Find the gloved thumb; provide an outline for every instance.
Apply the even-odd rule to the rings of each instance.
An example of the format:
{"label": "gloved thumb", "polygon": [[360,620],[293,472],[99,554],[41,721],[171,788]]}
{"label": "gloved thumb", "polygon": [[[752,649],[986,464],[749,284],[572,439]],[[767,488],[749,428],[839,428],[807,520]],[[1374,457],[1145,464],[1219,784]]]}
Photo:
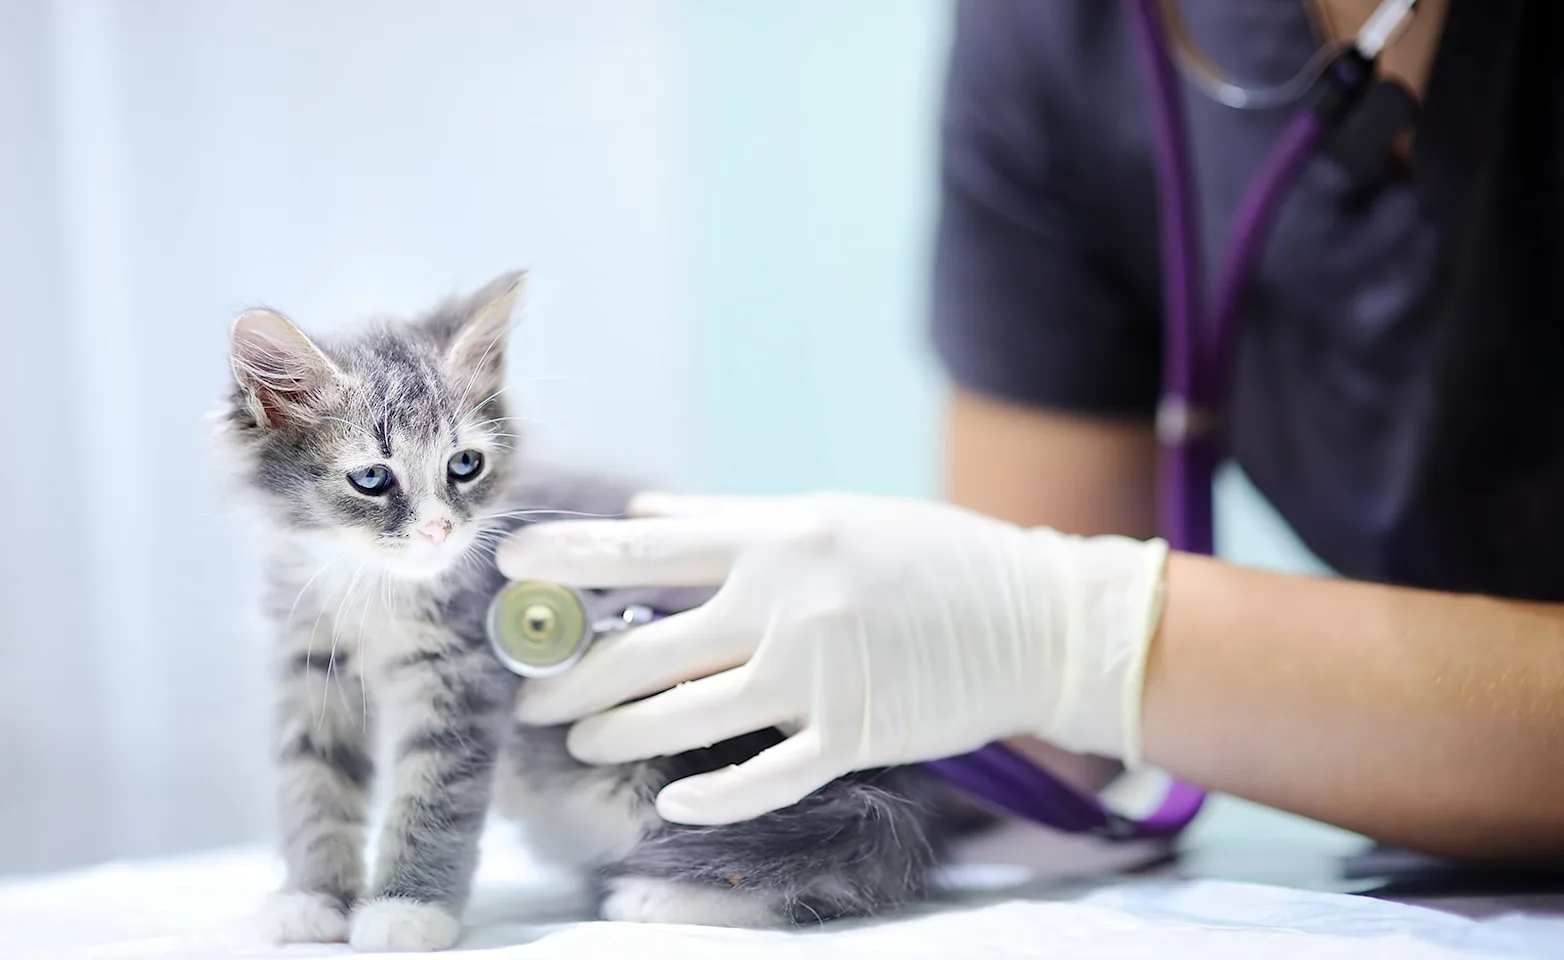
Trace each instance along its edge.
{"label": "gloved thumb", "polygon": [[845,772],[829,761],[814,730],[804,730],[742,764],[676,781],[663,789],[657,797],[657,811],[664,820],[692,825],[711,826],[748,820],[798,802]]}

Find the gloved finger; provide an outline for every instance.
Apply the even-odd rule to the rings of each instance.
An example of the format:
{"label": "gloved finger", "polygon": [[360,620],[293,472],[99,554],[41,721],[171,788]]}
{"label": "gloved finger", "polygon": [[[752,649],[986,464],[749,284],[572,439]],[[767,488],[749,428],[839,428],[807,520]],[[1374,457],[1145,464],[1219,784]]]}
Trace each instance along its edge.
{"label": "gloved finger", "polygon": [[754,524],[737,524],[716,519],[645,518],[621,520],[575,520],[533,524],[516,530],[500,545],[495,556],[500,571],[509,579],[541,579],[590,588],[667,586],[672,587],[714,586],[724,582],[738,552],[759,533]]}
{"label": "gloved finger", "polygon": [[656,803],[657,811],[666,821],[696,825],[718,825],[747,820],[796,803],[848,770],[824,752],[817,732],[810,727],[762,752],[743,764],[675,781],[660,791]]}
{"label": "gloved finger", "polygon": [[579,761],[594,764],[623,763],[670,755],[709,746],[720,741],[760,730],[789,719],[780,702],[754,694],[747,669],[738,668],[678,686],[643,700],[621,706],[578,722],[568,734],[567,747]]}
{"label": "gloved finger", "polygon": [[698,607],[597,640],[574,666],[558,676],[534,680],[524,686],[516,711],[517,720],[531,724],[553,724],[570,722],[625,702],[743,664],[753,652],[755,642],[729,626],[707,606]]}

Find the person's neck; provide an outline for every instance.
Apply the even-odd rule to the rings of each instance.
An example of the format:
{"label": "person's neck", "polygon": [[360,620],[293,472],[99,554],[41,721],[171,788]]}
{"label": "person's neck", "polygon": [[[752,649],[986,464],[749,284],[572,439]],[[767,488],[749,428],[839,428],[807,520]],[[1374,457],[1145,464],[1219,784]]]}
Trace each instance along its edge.
{"label": "person's neck", "polygon": [[[1404,83],[1418,99],[1422,99],[1444,24],[1449,0],[1420,0],[1412,17],[1381,55],[1380,75]],[[1381,0],[1306,0],[1306,5],[1321,35],[1332,41],[1346,40],[1354,36],[1379,5]]]}

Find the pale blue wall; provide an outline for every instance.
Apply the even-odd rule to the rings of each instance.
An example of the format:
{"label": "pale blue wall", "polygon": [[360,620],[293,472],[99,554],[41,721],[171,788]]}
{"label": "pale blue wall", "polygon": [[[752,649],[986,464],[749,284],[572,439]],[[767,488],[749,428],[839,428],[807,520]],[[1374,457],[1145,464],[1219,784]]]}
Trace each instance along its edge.
{"label": "pale blue wall", "polygon": [[[705,334],[698,346],[709,408],[706,476],[717,490],[732,492],[781,491],[827,486],[912,494],[936,493],[939,376],[924,336],[927,254],[934,209],[935,131],[949,15],[947,0],[795,0],[786,4],[696,3],[691,5],[688,120],[691,137],[688,195],[695,201],[696,293]],[[1276,569],[1323,571],[1242,475],[1230,471],[1219,484],[1219,551],[1239,561]]]}
{"label": "pale blue wall", "polygon": [[699,288],[708,334],[701,346],[708,377],[712,482],[722,491],[779,491],[828,486],[901,493],[935,493],[938,381],[923,339],[924,267],[932,208],[933,122],[947,17],[943,0],[794,0],[781,4],[707,2],[694,5],[691,125],[697,139],[694,195],[699,198]]}

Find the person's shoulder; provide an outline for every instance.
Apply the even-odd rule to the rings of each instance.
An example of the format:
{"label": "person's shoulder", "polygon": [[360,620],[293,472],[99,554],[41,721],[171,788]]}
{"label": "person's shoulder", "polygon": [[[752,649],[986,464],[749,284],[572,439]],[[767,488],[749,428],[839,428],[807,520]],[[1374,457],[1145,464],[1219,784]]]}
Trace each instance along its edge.
{"label": "person's shoulder", "polygon": [[1134,106],[1139,93],[1133,49],[1110,0],[957,0],[955,37],[941,135],[940,210],[934,251],[931,319],[935,345],[950,378],[974,392],[1029,405],[1089,414],[1148,415],[1154,407],[1160,334],[1154,312],[1144,305],[1156,299],[1155,232],[1144,227],[1156,216],[1145,165],[1144,130]]}
{"label": "person's shoulder", "polygon": [[1127,141],[1139,140],[1141,133],[1122,130],[1140,92],[1133,46],[1126,32],[1120,4],[1106,0],[956,0],[945,94],[945,135],[948,143],[958,145],[970,139],[986,139],[990,145],[1013,144],[1024,149],[1037,163],[1046,154],[1050,165],[1065,161],[1064,152],[1084,156],[1121,152]]}
{"label": "person's shoulder", "polygon": [[[1125,30],[1120,4],[1103,0],[957,0],[941,122],[941,136],[946,178],[1017,219],[1034,221],[1044,215],[1026,212],[1045,204],[1056,216],[1078,205],[1083,193],[1098,197],[1118,195],[1130,181],[1142,179],[1145,132],[1139,121],[1140,78],[1133,45]],[[1065,194],[1077,197],[1062,203]]]}

